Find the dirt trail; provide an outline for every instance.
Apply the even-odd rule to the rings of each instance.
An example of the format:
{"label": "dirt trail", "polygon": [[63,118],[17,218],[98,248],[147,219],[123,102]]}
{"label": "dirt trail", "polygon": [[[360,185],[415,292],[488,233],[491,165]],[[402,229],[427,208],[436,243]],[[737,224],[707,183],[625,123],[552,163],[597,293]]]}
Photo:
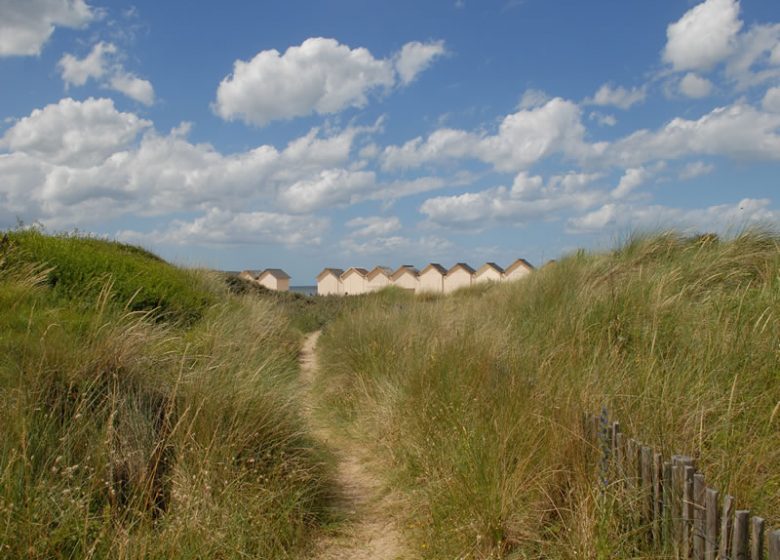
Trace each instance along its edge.
{"label": "dirt trail", "polygon": [[312,560],[400,560],[411,557],[405,552],[395,521],[388,512],[388,498],[382,494],[380,481],[367,469],[365,450],[317,419],[313,413],[314,408],[313,383],[318,373],[318,365],[315,350],[320,331],[308,335],[302,349],[300,359],[304,389],[304,411],[313,433],[338,457],[337,482],[340,490],[342,505],[347,515],[347,521],[339,533],[325,537],[318,544]]}

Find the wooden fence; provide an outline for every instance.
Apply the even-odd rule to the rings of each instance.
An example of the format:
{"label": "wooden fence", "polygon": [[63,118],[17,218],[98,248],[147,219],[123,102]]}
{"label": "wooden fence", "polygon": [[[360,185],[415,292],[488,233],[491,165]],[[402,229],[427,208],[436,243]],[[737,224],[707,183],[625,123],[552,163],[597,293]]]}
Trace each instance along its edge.
{"label": "wooden fence", "polygon": [[780,530],[766,529],[764,520],[745,509],[736,509],[735,499],[729,495],[721,495],[717,490],[707,486],[703,474],[697,471],[695,460],[689,456],[675,455],[667,460],[662,454],[621,432],[619,422],[609,422],[606,413],[600,415],[586,414],[582,418],[585,437],[601,455],[600,471],[604,492],[617,487],[628,498],[623,505],[631,512],[628,521],[631,530],[650,546],[670,551],[674,558],[702,560],[780,560]]}

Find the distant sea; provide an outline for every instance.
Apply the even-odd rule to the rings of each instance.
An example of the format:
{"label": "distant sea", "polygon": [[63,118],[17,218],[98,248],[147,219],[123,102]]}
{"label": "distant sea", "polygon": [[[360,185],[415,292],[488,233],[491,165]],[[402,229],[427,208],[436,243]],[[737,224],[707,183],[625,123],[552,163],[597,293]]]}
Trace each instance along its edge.
{"label": "distant sea", "polygon": [[312,296],[317,294],[317,286],[290,286],[290,291],[307,295]]}

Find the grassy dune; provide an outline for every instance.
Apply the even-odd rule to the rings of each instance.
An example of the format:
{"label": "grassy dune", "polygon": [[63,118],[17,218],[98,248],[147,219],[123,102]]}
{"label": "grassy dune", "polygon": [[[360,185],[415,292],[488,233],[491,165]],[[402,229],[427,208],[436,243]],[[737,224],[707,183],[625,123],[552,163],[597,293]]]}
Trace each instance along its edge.
{"label": "grassy dune", "polygon": [[780,237],[764,233],[747,233],[723,242],[712,236],[684,238],[674,234],[633,238],[611,254],[576,253],[516,284],[466,290],[445,298],[416,299],[391,291],[365,301],[359,308],[327,327],[321,342],[323,402],[347,429],[374,448],[389,484],[405,493],[408,501],[407,526],[422,558],[625,558],[649,555],[631,534],[621,530],[620,512],[598,492],[594,468],[579,430],[580,413],[606,407],[628,433],[665,452],[695,455],[709,482],[778,527],[780,523],[780,258]]}
{"label": "grassy dune", "polygon": [[44,235],[38,232],[11,232],[0,250],[0,558],[288,558],[305,550],[318,526],[327,519],[330,487],[321,452],[308,436],[299,414],[295,383],[300,333],[291,327],[292,315],[275,301],[230,294],[223,281],[210,273],[180,270],[137,248],[81,237]]}

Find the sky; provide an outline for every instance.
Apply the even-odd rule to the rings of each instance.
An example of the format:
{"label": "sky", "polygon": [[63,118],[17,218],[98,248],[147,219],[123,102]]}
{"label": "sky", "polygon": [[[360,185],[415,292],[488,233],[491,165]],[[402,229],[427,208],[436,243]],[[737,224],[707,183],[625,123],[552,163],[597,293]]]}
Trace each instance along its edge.
{"label": "sky", "polygon": [[0,229],[36,224],[51,232],[77,230],[147,247],[175,263],[229,270],[284,268],[297,284],[310,285],[322,267],[383,266],[496,262],[503,267],[521,256],[536,265],[579,248],[607,250],[632,232],[674,228],[684,232],[732,233],[753,225],[776,227],[780,222],[780,5],[777,0],[429,0],[217,1],[0,0]]}

